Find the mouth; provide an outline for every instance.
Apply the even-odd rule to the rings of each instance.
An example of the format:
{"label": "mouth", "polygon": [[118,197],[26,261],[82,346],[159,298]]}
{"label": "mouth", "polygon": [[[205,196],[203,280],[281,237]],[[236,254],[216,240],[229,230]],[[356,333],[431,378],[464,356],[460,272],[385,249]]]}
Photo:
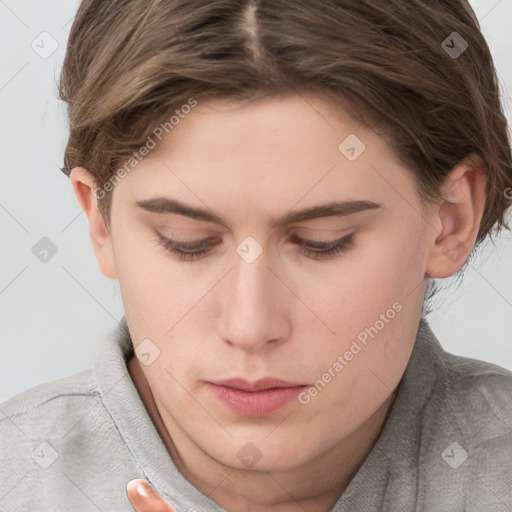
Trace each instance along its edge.
{"label": "mouth", "polygon": [[241,378],[233,378],[231,379],[227,379],[215,381],[211,381],[212,384],[244,391],[250,391],[252,392],[266,390],[274,388],[289,388],[303,386],[308,384],[288,382],[277,378],[264,378],[251,382]]}
{"label": "mouth", "polygon": [[274,378],[265,378],[254,382],[250,382],[244,379],[235,378],[223,380],[208,382],[209,389],[213,396],[232,412],[242,416],[267,416],[282,408],[299,395],[304,389],[308,387],[308,384],[296,383],[289,382]]}

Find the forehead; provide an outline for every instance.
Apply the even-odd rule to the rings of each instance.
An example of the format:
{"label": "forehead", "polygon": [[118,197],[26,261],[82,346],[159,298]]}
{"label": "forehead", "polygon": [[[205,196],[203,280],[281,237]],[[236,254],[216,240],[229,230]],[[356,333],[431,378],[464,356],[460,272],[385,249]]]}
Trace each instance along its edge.
{"label": "forehead", "polygon": [[157,158],[161,161],[203,162],[208,160],[208,168],[216,167],[239,166],[243,169],[252,166],[263,169],[267,164],[281,169],[301,162],[303,166],[324,167],[328,162],[332,164],[344,155],[356,168],[355,160],[362,152],[373,153],[381,160],[389,149],[379,136],[352,118],[341,104],[329,98],[311,94],[292,95],[283,94],[250,101],[237,101],[226,99],[203,100],[196,101],[196,105],[174,119],[173,125],[161,125],[156,142],[157,146],[149,155],[151,159]]}
{"label": "forehead", "polygon": [[354,120],[340,105],[331,100],[314,96],[295,95],[265,98],[249,102],[218,100],[200,102],[169,131],[148,158],[142,160],[126,181],[131,188],[133,199],[142,200],[161,194],[184,198],[188,204],[200,205],[201,197],[223,210],[238,202],[261,209],[265,201],[278,213],[300,201],[303,207],[334,201],[361,199],[384,203],[383,193],[392,183],[406,179],[409,171],[399,165],[384,140],[375,133]]}

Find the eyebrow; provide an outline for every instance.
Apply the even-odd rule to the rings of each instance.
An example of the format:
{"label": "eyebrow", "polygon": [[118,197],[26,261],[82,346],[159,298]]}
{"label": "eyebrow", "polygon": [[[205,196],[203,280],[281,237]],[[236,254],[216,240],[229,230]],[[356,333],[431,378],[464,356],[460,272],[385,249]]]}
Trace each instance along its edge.
{"label": "eyebrow", "polygon": [[[342,217],[369,210],[381,209],[383,205],[367,200],[352,200],[354,201],[333,202],[304,209],[289,212],[275,222],[275,227],[282,227],[296,222],[300,222],[318,218],[329,217]],[[188,217],[192,219],[216,223],[229,229],[228,224],[219,216],[210,210],[191,206],[174,199],[159,196],[159,197],[136,201],[135,205],[139,208],[152,213],[163,214],[178,214]]]}

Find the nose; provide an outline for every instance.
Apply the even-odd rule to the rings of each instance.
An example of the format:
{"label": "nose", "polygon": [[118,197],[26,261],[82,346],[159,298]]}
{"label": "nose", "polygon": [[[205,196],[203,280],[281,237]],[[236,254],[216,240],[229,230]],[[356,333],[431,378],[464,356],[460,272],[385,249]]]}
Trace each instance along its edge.
{"label": "nose", "polygon": [[275,346],[284,342],[289,337],[290,325],[286,313],[286,308],[290,301],[289,292],[278,277],[275,270],[268,268],[267,253],[263,252],[255,261],[249,263],[236,256],[233,269],[229,274],[220,291],[223,295],[221,319],[218,328],[218,334],[225,342],[249,352],[257,352],[269,345]]}

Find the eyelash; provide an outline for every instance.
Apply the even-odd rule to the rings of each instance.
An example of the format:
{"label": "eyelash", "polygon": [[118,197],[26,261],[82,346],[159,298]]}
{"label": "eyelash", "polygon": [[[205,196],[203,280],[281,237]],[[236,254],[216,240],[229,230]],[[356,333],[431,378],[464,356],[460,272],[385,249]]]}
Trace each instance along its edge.
{"label": "eyelash", "polygon": [[[314,241],[302,239],[292,234],[292,241],[302,247],[306,256],[319,261],[333,258],[350,249],[355,245],[355,234],[352,233],[337,240],[331,241]],[[180,250],[179,246],[190,248],[190,244],[177,242],[165,237],[157,232],[159,238],[156,245],[163,245],[164,249],[178,256],[180,261],[191,261],[199,259],[200,257],[209,252],[209,243],[210,239],[201,240],[193,244],[195,248],[200,249],[193,252]],[[324,248],[326,249],[320,250],[315,250],[310,247]]]}

